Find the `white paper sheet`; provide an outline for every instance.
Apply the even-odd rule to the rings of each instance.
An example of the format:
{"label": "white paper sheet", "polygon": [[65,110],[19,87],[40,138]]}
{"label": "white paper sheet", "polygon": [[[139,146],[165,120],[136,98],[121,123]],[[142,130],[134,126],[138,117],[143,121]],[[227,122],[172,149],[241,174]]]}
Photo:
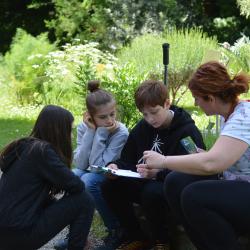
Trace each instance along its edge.
{"label": "white paper sheet", "polygon": [[128,170],[118,169],[116,170],[105,167],[98,166],[94,165],[91,165],[88,170],[95,173],[108,173],[113,174],[118,176],[129,177],[138,178],[142,178],[139,173],[131,171],[132,170]]}
{"label": "white paper sheet", "polygon": [[111,173],[118,176],[130,177],[137,178],[142,178],[139,173],[128,170],[125,170],[120,169],[116,170],[111,170]]}

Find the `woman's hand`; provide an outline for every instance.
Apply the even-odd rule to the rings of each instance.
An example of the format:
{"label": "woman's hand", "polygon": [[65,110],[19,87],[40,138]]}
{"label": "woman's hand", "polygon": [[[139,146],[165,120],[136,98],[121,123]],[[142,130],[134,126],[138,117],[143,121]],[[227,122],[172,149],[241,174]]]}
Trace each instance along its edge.
{"label": "woman's hand", "polygon": [[197,153],[202,153],[207,151],[203,149],[197,147]]}
{"label": "woman's hand", "polygon": [[84,122],[88,127],[88,128],[96,130],[96,127],[93,120],[88,112],[85,112],[83,116],[83,120]]}
{"label": "woman's hand", "polygon": [[159,169],[153,169],[148,167],[144,168],[146,167],[142,167],[138,165],[137,170],[137,172],[142,176],[140,177],[151,179],[155,178],[156,176],[159,171]]}
{"label": "woman's hand", "polygon": [[[165,168],[166,168],[165,163],[165,159],[167,158],[163,155],[154,151],[144,151],[143,156],[143,158],[145,162],[145,164],[141,164],[137,166],[139,167],[142,165],[147,165],[147,167],[155,169],[154,168],[158,169]],[[146,167],[144,166],[142,166],[142,167]]]}
{"label": "woman's hand", "polygon": [[119,122],[115,121],[114,122],[111,126],[107,127],[106,127],[109,132],[112,133],[119,127]]}

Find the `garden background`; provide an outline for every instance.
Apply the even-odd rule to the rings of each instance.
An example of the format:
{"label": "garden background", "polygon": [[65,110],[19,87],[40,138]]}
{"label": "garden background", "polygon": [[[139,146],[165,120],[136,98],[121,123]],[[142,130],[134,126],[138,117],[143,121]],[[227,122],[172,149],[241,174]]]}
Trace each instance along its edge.
{"label": "garden background", "polygon": [[[21,1],[15,0],[3,0],[0,4],[0,109],[0,149],[9,142],[14,139],[28,134],[41,108],[47,104],[54,104],[61,105],[72,111],[76,120],[76,124],[80,122],[85,108],[86,84],[89,79],[101,79],[102,87],[113,92],[119,105],[119,117],[130,129],[141,118],[135,107],[133,97],[135,88],[144,80],[148,78],[163,79],[162,44],[166,42],[170,44],[170,62],[168,68],[168,85],[172,102],[188,110],[203,133],[208,149],[216,137],[216,117],[205,117],[199,109],[193,105],[192,97],[186,86],[190,76],[201,63],[212,59],[219,60],[227,66],[232,76],[241,71],[250,73],[250,0],[191,0],[187,1],[179,0],[32,0]],[[105,233],[97,216],[92,229],[98,238]],[[240,98],[249,99],[249,93]]]}

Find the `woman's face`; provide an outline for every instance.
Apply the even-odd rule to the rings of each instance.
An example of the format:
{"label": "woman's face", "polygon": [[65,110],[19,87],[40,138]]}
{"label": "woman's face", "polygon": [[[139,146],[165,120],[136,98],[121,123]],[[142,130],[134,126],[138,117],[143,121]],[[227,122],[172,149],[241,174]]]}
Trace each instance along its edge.
{"label": "woman's face", "polygon": [[94,114],[92,118],[93,118],[96,126],[99,127],[109,127],[113,125],[116,119],[116,104],[113,102],[109,102],[109,103],[102,105],[98,106],[98,109],[96,113]]}
{"label": "woman's face", "polygon": [[194,101],[195,106],[198,106],[203,110],[206,115],[211,116],[209,115],[214,115],[215,113],[214,109],[213,108],[212,101],[208,100],[206,100],[202,97],[193,95]]}

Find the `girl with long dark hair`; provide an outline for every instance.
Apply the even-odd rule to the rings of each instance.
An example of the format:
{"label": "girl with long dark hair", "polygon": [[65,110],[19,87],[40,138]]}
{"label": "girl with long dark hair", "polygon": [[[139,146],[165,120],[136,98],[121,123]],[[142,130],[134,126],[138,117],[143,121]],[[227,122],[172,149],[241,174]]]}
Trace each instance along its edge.
{"label": "girl with long dark hair", "polygon": [[[43,108],[37,119],[30,135],[12,142],[3,149],[0,155],[0,166],[3,173],[0,182],[0,250],[10,250],[23,249],[27,250],[38,249],[46,243],[65,227],[70,224],[69,243],[68,250],[79,250],[84,248],[91,224],[92,220],[94,207],[92,199],[84,190],[84,184],[70,169],[72,158],[72,151],[71,138],[73,119],[72,114],[67,110],[61,107],[52,105],[48,105]],[[61,191],[65,193],[61,199],[56,199],[54,195]]]}

